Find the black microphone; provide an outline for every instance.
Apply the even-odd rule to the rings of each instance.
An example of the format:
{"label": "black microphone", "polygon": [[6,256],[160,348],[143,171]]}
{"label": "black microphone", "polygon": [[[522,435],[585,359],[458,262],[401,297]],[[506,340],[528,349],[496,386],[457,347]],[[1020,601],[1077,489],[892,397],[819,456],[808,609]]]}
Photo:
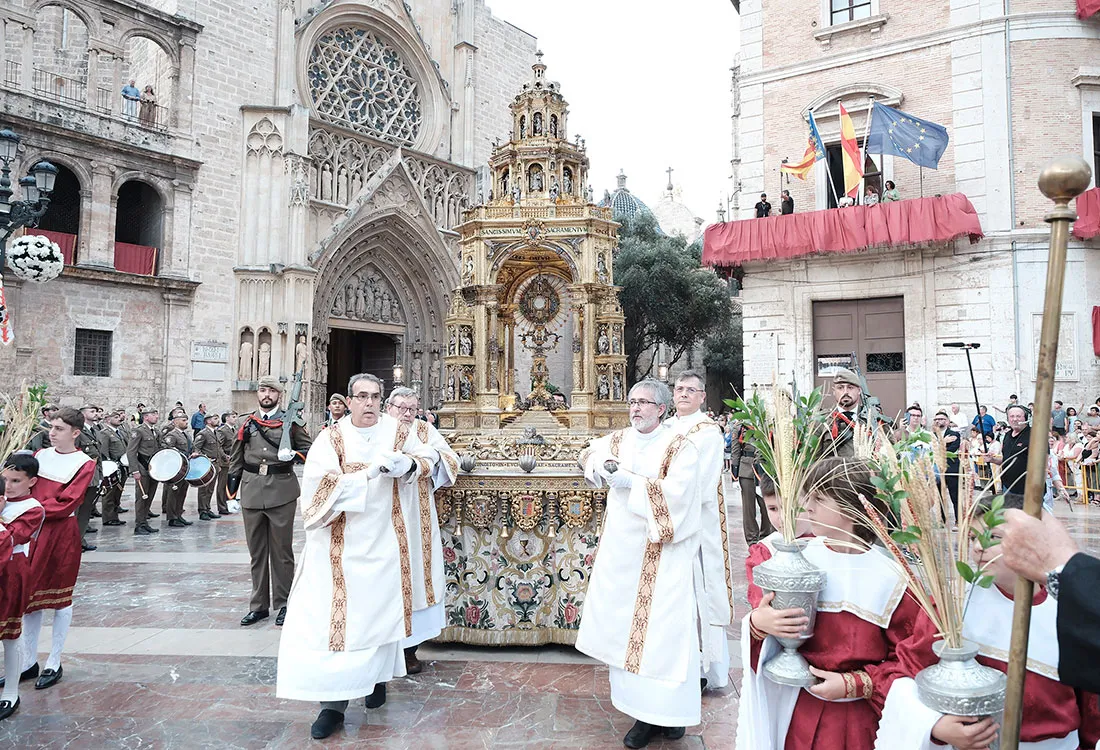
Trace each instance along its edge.
{"label": "black microphone", "polygon": [[968,344],[963,342],[946,342],[941,345],[945,348],[971,348],[975,349],[980,348],[980,343],[972,343]]}

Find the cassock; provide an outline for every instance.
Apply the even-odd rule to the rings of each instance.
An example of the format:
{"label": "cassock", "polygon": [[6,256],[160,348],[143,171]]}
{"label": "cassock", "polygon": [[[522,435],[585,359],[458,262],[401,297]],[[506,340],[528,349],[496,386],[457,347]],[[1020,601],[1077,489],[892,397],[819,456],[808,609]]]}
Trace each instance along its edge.
{"label": "cassock", "polygon": [[[401,642],[412,634],[413,590],[409,543],[400,501],[401,483],[416,484],[429,453],[407,426],[384,414],[373,427],[359,428],[347,416],[317,436],[308,454],[302,478],[302,516],[305,529],[305,545],[296,570],[280,645],[277,674],[277,696],[286,699],[326,701],[351,700],[371,693],[375,685],[406,674]],[[396,452],[412,458],[412,470],[401,477],[379,472],[382,464]]]}
{"label": "cassock", "polygon": [[737,750],[872,750],[883,705],[892,682],[901,675],[896,646],[913,632],[920,607],[906,593],[906,584],[885,551],[876,546],[858,555],[831,550],[820,536],[809,539],[802,554],[814,565],[828,573],[826,587],[819,595],[814,634],[798,651],[813,667],[848,675],[859,697],[825,702],[804,689],[776,684],[764,676],[759,668],[782,648],[772,635],[758,641],[746,615],[742,625],[742,658],[745,666],[739,708],[736,744]]}
{"label": "cassock", "polygon": [[706,678],[710,687],[721,688],[729,683],[730,656],[725,626],[731,624],[734,608],[733,599],[734,593],[729,551],[729,533],[722,479],[725,443],[721,428],[701,411],[684,417],[676,416],[665,423],[669,428],[691,440],[698,454],[697,476],[701,515],[700,552],[696,571],[696,595],[700,605],[702,660],[702,676]]}
{"label": "cassock", "polygon": [[412,634],[402,642],[403,648],[409,648],[439,635],[445,625],[445,594],[441,536],[434,496],[435,490],[453,485],[458,473],[458,457],[439,432],[425,421],[414,419],[412,432],[421,445],[427,448],[428,458],[417,457],[417,462],[423,462],[418,471],[417,481],[401,483],[400,488],[402,514],[408,537],[409,556],[412,574]]}
{"label": "cassock", "polygon": [[51,446],[34,454],[39,463],[39,475],[30,495],[41,504],[45,512],[45,520],[38,537],[30,551],[30,598],[26,612],[48,609],[64,609],[72,604],[72,595],[79,571],[81,556],[81,535],[75,513],[92,481],[97,463],[80,449],[61,454]]}
{"label": "cassock", "polygon": [[[1024,691],[1020,746],[1042,750],[1092,750],[1100,739],[1100,709],[1096,695],[1059,683],[1059,656],[1057,629],[1059,604],[1041,588],[1034,597],[1030,623],[1027,668]],[[913,636],[899,647],[899,659],[908,676],[895,681],[888,694],[875,746],[877,750],[937,750],[946,746],[932,742],[931,730],[943,715],[920,703],[913,675],[937,661],[931,646],[937,638],[935,625],[923,613]],[[978,662],[1007,674],[1014,601],[1009,594],[992,585],[989,589],[975,588],[964,621],[963,636],[979,647]]]}
{"label": "cassock", "polygon": [[593,441],[579,459],[589,483],[601,487],[604,461],[617,460],[620,468],[640,476],[630,489],[609,488],[604,525],[583,607],[576,649],[609,665],[612,703],[619,710],[636,719],[659,726],[676,727],[699,724],[701,710],[698,606],[692,582],[699,551],[700,509],[696,485],[697,451],[689,440],[662,425],[645,435],[633,429],[621,430]]}
{"label": "cassock", "polygon": [[39,501],[29,498],[9,500],[0,514],[0,559],[7,560],[0,569],[0,640],[17,640],[22,634],[22,618],[30,596],[30,566],[29,557],[30,545],[41,529],[45,519],[45,512]]}

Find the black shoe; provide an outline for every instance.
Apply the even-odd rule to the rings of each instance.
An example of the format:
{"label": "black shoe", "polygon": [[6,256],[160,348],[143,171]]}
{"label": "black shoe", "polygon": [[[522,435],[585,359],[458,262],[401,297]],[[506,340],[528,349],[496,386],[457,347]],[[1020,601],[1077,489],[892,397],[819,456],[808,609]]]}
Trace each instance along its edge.
{"label": "black shoe", "polygon": [[376,685],[371,695],[365,699],[365,707],[369,709],[375,709],[380,707],[386,703],[386,683],[383,682]]}
{"label": "black shoe", "polygon": [[279,610],[275,622],[275,626],[283,626],[285,620],[287,609],[286,605]]}
{"label": "black shoe", "polygon": [[[33,665],[22,672],[19,677],[19,682],[23,682],[35,678],[39,675],[39,665],[36,661]],[[0,676],[0,689],[6,684],[6,678]]]}
{"label": "black shoe", "polygon": [[256,611],[251,611],[239,622],[243,626],[250,626],[266,618],[270,615],[268,610],[260,610]]}
{"label": "black shoe", "polygon": [[14,703],[7,701],[0,701],[0,721],[8,718],[14,714],[18,710],[20,703],[20,699],[17,697]]}
{"label": "black shoe", "polygon": [[63,667],[59,666],[56,671],[48,668],[42,671],[35,684],[35,689],[39,690],[51,687],[61,680],[63,675]]}
{"label": "black shoe", "polygon": [[86,542],[82,542],[82,552],[88,552],[97,550],[97,546],[90,544]]}
{"label": "black shoe", "polygon": [[114,520],[106,521],[102,524],[105,526],[109,526],[113,527],[122,526],[126,525],[126,522],[121,520],[116,519]]}
{"label": "black shoe", "polygon": [[647,746],[652,739],[661,733],[663,728],[638,720],[624,738],[623,743],[626,747],[633,748],[642,748]]}
{"label": "black shoe", "polygon": [[150,511],[147,515],[148,518],[157,518],[161,515],[160,514]]}
{"label": "black shoe", "polygon": [[208,515],[210,519],[218,519],[222,517],[221,513],[210,511],[206,514]]}
{"label": "black shoe", "polygon": [[683,738],[686,730],[685,727],[663,727],[661,732],[664,738],[672,740],[677,740]]}
{"label": "black shoe", "polygon": [[207,521],[212,520],[211,515],[207,512],[204,511],[199,513],[199,521]]}
{"label": "black shoe", "polygon": [[701,692],[706,690],[708,685],[708,680],[705,676],[700,679]]}
{"label": "black shoe", "polygon": [[89,527],[85,530],[85,534],[94,534],[98,532],[98,529],[94,527]]}
{"label": "black shoe", "polygon": [[178,520],[185,526],[189,526],[194,524],[190,521],[186,519],[181,516]]}
{"label": "black shoe", "polygon": [[169,519],[167,526],[175,528],[185,528],[189,524],[184,523],[181,519]]}
{"label": "black shoe", "polygon": [[120,514],[122,514],[130,512],[130,509],[120,507],[117,511]]}
{"label": "black shoe", "polygon": [[344,714],[333,709],[322,709],[317,718],[311,727],[310,734],[313,739],[325,739],[334,733],[344,722]]}
{"label": "black shoe", "polygon": [[152,534],[159,533],[159,529],[151,527],[148,523],[140,524],[134,528],[134,535],[147,535]]}

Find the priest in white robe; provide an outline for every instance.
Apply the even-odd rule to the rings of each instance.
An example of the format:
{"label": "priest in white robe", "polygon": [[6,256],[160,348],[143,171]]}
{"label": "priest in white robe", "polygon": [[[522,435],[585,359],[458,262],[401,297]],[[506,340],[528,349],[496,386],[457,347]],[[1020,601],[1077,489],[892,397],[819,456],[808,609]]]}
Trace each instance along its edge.
{"label": "priest in white robe", "polygon": [[726,626],[732,623],[734,594],[729,548],[729,533],[722,481],[723,456],[725,443],[721,427],[702,411],[706,396],[704,379],[698,372],[687,370],[678,376],[673,391],[675,415],[664,424],[690,440],[698,452],[697,485],[701,508],[701,539],[699,560],[695,567],[696,591],[700,606],[702,665],[702,677],[710,688],[725,688],[729,682],[730,656]]}
{"label": "priest in white robe", "polygon": [[458,473],[458,457],[439,432],[426,421],[416,419],[419,403],[418,394],[412,388],[398,387],[392,390],[387,400],[386,413],[406,425],[435,460],[423,459],[427,465],[422,467],[416,483],[401,485],[401,506],[408,538],[413,590],[412,634],[402,642],[407,674],[419,674],[423,668],[416,654],[419,644],[438,636],[445,625],[445,592],[442,541],[434,494],[436,490],[453,485]]}
{"label": "priest in white robe", "polygon": [[576,648],[609,665],[612,704],[637,720],[623,742],[629,748],[645,747],[653,737],[682,738],[686,727],[701,722],[699,619],[692,571],[699,555],[700,509],[696,478],[698,454],[691,441],[661,424],[672,398],[667,385],[649,378],[633,386],[628,398],[631,427],[594,440],[578,457],[588,481],[595,486],[609,486],[605,521],[582,612]]}
{"label": "priest in white robe", "polygon": [[350,414],[322,432],[313,443],[305,465],[302,484],[302,516],[306,534],[304,548],[298,562],[279,650],[276,693],[279,698],[322,702],[322,709],[310,732],[314,739],[326,738],[342,725],[349,700],[371,694],[377,686],[406,672],[400,643],[412,633],[412,573],[408,541],[400,500],[401,486],[417,483],[425,460],[431,455],[408,427],[381,413],[382,381],[371,374],[355,375],[349,383]]}

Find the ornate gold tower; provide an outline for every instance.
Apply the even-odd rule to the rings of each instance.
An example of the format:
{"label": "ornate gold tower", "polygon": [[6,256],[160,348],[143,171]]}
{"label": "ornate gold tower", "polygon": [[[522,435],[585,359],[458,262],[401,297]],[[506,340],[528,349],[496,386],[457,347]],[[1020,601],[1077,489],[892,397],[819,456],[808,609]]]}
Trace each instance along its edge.
{"label": "ornate gold tower", "polygon": [[[537,411],[550,411],[559,425],[575,431],[603,431],[627,424],[623,316],[611,273],[618,228],[608,209],[594,206],[586,189],[589,164],[582,139],[568,140],[568,106],[555,82],[547,81],[540,52],[531,78],[511,105],[513,125],[509,142],[496,145],[489,162],[492,186],[484,203],[463,213],[463,223],[455,229],[460,234],[461,278],[446,321],[448,341],[440,418],[442,428],[463,432],[500,429],[517,421],[531,423]],[[557,389],[566,397],[567,407],[554,402],[550,392]]]}

